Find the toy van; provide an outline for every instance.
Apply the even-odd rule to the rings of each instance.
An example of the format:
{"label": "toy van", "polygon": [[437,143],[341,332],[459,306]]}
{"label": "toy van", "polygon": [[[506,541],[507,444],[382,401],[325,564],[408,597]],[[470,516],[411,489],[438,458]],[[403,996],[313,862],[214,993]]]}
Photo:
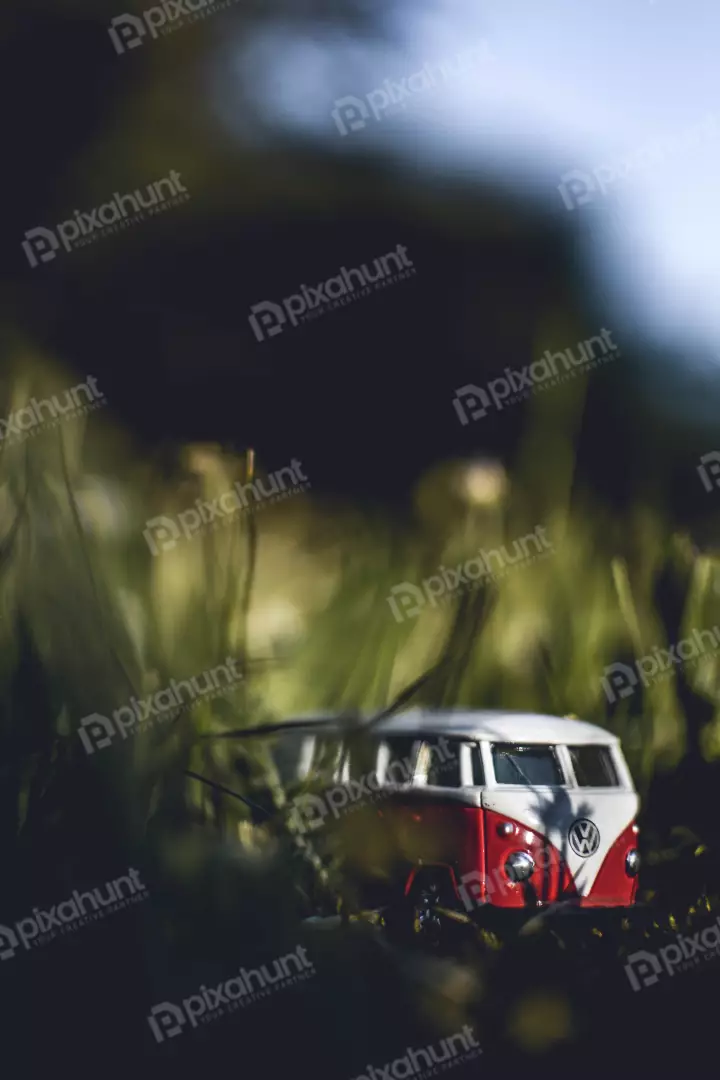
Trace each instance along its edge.
{"label": "toy van", "polygon": [[[363,787],[364,827],[354,829],[351,864],[369,866],[380,834],[395,848],[400,876],[395,882],[420,910],[430,899],[474,916],[489,909],[533,911],[562,903],[577,908],[624,908],[635,903],[640,862],[637,846],[639,800],[618,738],[602,728],[576,719],[500,711],[432,711],[412,710],[377,722],[366,734],[346,743],[340,754],[335,780],[346,786]],[[356,847],[366,837],[366,858]]]}

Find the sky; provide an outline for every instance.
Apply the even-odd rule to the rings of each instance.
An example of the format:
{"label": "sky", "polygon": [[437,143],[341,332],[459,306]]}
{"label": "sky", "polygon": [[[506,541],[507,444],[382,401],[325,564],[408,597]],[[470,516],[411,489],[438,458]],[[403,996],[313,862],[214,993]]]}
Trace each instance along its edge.
{"label": "sky", "polygon": [[[325,142],[339,153],[381,153],[420,172],[491,176],[564,214],[577,215],[592,237],[596,272],[611,300],[643,336],[683,349],[689,365],[720,364],[720,221],[717,210],[720,175],[720,83],[718,63],[720,5],[711,0],[442,0],[388,3],[386,22],[389,40],[351,38],[325,23],[311,34],[275,26],[252,41],[236,61],[272,123]],[[384,79],[400,82],[421,71],[426,62],[436,71],[435,86],[419,75],[396,109],[383,108]],[[347,104],[333,120],[334,103],[348,95],[364,103],[364,124],[350,131]],[[562,178],[573,169],[586,174],[573,190],[584,192],[584,203],[560,192]],[[440,64],[457,71],[460,51],[475,46],[479,51],[465,60],[465,74],[446,77],[438,74]],[[491,55],[482,59],[482,42]],[[604,193],[597,181],[606,178]]]}

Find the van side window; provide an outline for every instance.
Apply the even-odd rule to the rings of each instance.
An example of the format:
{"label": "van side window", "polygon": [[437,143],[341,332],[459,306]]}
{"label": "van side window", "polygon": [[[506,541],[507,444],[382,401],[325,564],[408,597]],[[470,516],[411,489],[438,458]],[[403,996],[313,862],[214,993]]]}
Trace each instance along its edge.
{"label": "van side window", "polygon": [[384,772],[384,782],[390,784],[402,784],[411,782],[414,769],[414,748],[417,740],[416,736],[392,736],[383,740],[388,751],[389,757]]}
{"label": "van side window", "polygon": [[420,748],[417,769],[419,782],[431,786],[458,788],[462,786],[461,775],[460,750],[464,740],[442,737],[424,738]]}
{"label": "van side window", "polygon": [[602,787],[620,787],[616,769],[609,750],[606,746],[584,745],[568,748],[578,786],[591,788]]}
{"label": "van side window", "polygon": [[348,764],[348,775],[350,779],[359,781],[366,776],[370,776],[375,773],[377,766],[377,759],[379,744],[377,739],[357,738],[349,742],[345,756]]}
{"label": "van side window", "polygon": [[322,774],[327,771],[331,771],[338,766],[341,753],[341,744],[337,738],[328,738],[322,739],[318,738],[315,743],[312,760],[311,771],[315,774]]}
{"label": "van side window", "polygon": [[474,786],[485,786],[485,780],[484,769],[479,745],[473,744],[471,748],[472,774],[473,779],[472,781]]}
{"label": "van side window", "polygon": [[281,783],[286,787],[301,778],[303,759],[303,753],[308,737],[305,733],[299,734],[294,732],[284,733],[275,740],[271,747],[271,754]]}

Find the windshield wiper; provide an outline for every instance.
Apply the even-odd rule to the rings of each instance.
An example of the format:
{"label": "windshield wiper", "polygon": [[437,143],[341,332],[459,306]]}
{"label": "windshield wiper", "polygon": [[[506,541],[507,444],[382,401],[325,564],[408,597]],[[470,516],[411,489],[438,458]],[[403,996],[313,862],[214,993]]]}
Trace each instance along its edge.
{"label": "windshield wiper", "polygon": [[527,786],[532,787],[532,783],[516,761],[508,752],[504,752],[503,756],[510,761],[516,771],[520,776],[522,780]]}

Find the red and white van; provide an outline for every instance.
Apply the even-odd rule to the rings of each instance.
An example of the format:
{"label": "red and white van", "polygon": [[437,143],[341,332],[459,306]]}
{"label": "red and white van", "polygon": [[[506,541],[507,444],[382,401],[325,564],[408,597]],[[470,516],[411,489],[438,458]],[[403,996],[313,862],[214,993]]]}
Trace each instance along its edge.
{"label": "red and white van", "polygon": [[[640,803],[618,738],[606,730],[578,719],[499,711],[432,711],[412,710],[377,722],[360,741],[349,742],[340,753],[335,780],[372,789],[369,810],[380,830],[388,830],[401,857],[405,896],[418,892],[424,882],[441,880],[446,903],[449,889],[456,907],[471,914],[489,908],[535,910],[564,902],[578,908],[624,908],[634,903],[638,883],[637,816]],[[367,760],[373,760],[374,776],[368,785]]]}

